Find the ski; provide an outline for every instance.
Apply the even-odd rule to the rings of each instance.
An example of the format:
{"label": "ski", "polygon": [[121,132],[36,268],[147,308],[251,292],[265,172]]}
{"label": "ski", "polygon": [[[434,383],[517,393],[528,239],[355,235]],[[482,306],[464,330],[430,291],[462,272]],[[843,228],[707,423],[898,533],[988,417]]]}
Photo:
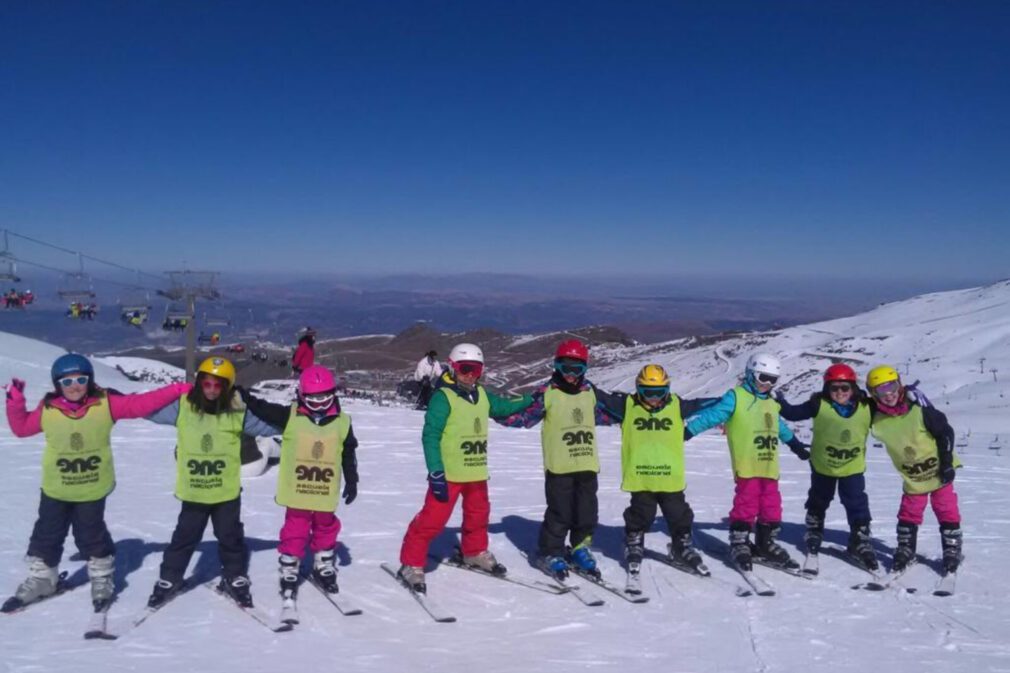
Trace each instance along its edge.
{"label": "ski", "polygon": [[786,566],[769,562],[759,557],[752,557],[752,563],[754,564],[780,571],[786,574],[796,577],[808,580],[812,580],[814,576],[804,573],[798,564],[794,567]]}
{"label": "ski", "polygon": [[267,628],[274,632],[285,632],[293,630],[293,625],[286,623],[275,623],[262,611],[254,607],[245,607],[241,606],[228,596],[217,588],[218,583],[217,579],[207,583],[206,582],[203,586],[258,622]]}
{"label": "ski", "polygon": [[36,600],[29,603],[23,603],[14,596],[7,599],[0,608],[0,613],[9,614],[15,614],[35,605],[42,603],[50,599],[55,598],[69,592],[80,585],[68,586],[66,582],[68,575],[68,571],[64,571],[59,574],[57,581],[56,588],[54,593]]}
{"label": "ski", "polygon": [[546,570],[544,572],[553,580],[558,587],[564,590],[564,593],[568,593],[585,605],[591,607],[598,607],[605,604],[604,599],[592,591],[588,591],[582,586],[568,584],[566,579],[560,578]]}
{"label": "ski", "polygon": [[640,572],[640,564],[634,564],[634,566],[628,569],[624,592],[629,595],[635,596],[643,594]]}
{"label": "ski", "polygon": [[465,565],[457,554],[444,559],[433,555],[428,555],[433,559],[439,561],[445,565],[514,584],[535,590],[556,595],[571,592],[571,587],[562,587],[539,580],[528,580],[515,577],[509,574],[496,575],[481,568]]}
{"label": "ski", "polygon": [[[892,570],[884,575],[874,575],[875,579],[871,581],[859,584],[853,586],[854,589],[863,589],[871,591],[883,591],[889,588],[894,584],[915,564],[911,563],[902,569],[897,571]],[[915,588],[904,588],[907,593],[915,593]],[[864,571],[869,573],[869,571],[864,569]]]}
{"label": "ski", "polygon": [[952,572],[946,572],[941,575],[933,591],[933,595],[939,597],[946,597],[953,596],[955,593],[957,574],[957,570]]}
{"label": "ski", "polygon": [[776,592],[772,585],[756,575],[750,570],[745,570],[739,566],[733,565],[744,580],[758,596],[767,597],[775,596]]}
{"label": "ski", "polygon": [[145,606],[134,618],[129,627],[129,631],[138,627],[160,610],[180,596],[188,592],[193,588],[188,579],[183,581],[178,590],[171,594],[166,600],[156,607]]}
{"label": "ski", "polygon": [[640,604],[648,602],[650,597],[642,595],[629,595],[623,588],[611,583],[599,576],[584,572],[575,567],[572,567],[572,572],[594,585],[614,594],[631,603]]}
{"label": "ski", "polygon": [[801,572],[805,575],[812,577],[816,577],[819,573],[819,555],[815,553],[808,553],[805,557]]}
{"label": "ski", "polygon": [[711,572],[704,562],[695,567],[675,559],[667,554],[662,554],[650,549],[645,549],[645,557],[659,562],[665,565],[690,575],[705,578],[711,577]]}
{"label": "ski", "polygon": [[310,574],[306,579],[313,586],[340,612],[345,616],[353,616],[360,615],[364,612],[349,600],[342,593],[332,593],[325,590],[322,586],[318,584],[314,576]]}
{"label": "ski", "polygon": [[296,625],[299,623],[296,594],[292,591],[286,591],[281,593],[282,603],[279,621],[283,624]]}
{"label": "ski", "polygon": [[450,623],[456,621],[456,617],[442,609],[425,594],[419,593],[415,591],[406,583],[398,577],[397,572],[390,564],[383,562],[381,566],[399,585],[408,591],[431,618],[440,623]]}
{"label": "ski", "polygon": [[83,636],[87,640],[97,639],[106,640],[116,640],[118,636],[109,632],[107,628],[107,618],[109,606],[107,605],[102,609],[96,610],[92,615]]}

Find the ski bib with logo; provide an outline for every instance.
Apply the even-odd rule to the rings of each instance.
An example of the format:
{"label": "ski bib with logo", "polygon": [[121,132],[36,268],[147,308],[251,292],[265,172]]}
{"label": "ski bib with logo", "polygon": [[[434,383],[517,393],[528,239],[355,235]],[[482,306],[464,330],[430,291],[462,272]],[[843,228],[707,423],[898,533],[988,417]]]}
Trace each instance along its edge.
{"label": "ski bib with logo", "polygon": [[813,435],[810,453],[810,462],[816,472],[823,475],[838,478],[864,473],[866,469],[865,450],[867,437],[870,429],[871,415],[868,405],[859,403],[853,416],[846,418],[837,413],[830,403],[822,399],[817,414],[813,420]]}
{"label": "ski bib with logo", "polygon": [[[915,403],[906,415],[898,417],[876,413],[873,419],[872,434],[884,444],[888,454],[903,480],[903,491],[909,494],[920,494],[929,493],[938,489],[943,485],[939,477],[939,460],[936,440],[927,430],[923,419],[922,408]],[[959,467],[961,463],[955,452],[953,458],[954,466]]]}
{"label": "ski bib with logo", "polygon": [[282,438],[281,452],[277,486],[276,502],[281,505],[302,510],[325,512],[335,512],[339,503],[343,446],[349,432],[351,421],[350,416],[343,413],[325,425],[317,425],[307,417],[297,413],[297,404],[293,404]]}
{"label": "ski bib with logo", "polygon": [[177,423],[177,478],[175,494],[182,501],[205,504],[215,504],[232,500],[239,496],[241,488],[240,470],[241,466],[241,437],[245,408],[243,404],[231,412],[218,414],[207,414],[194,411],[191,404],[182,398]]}
{"label": "ski bib with logo", "polygon": [[778,445],[779,441],[779,405],[774,399],[757,397],[742,387],[736,387],[734,391],[736,400],[734,412],[725,425],[734,475],[739,478],[760,478],[779,479]]}
{"label": "ski bib with logo", "polygon": [[680,400],[672,394],[668,403],[660,410],[652,413],[630,395],[626,400],[624,420],[622,424],[622,490],[628,492],[682,492],[686,486],[684,459],[684,426],[680,411]]}
{"label": "ski bib with logo", "polygon": [[45,443],[42,462],[42,490],[48,497],[69,502],[87,502],[99,500],[109,494],[115,486],[115,477],[110,438],[114,423],[106,398],[100,398],[80,419],[68,417],[56,408],[47,406],[42,410],[41,425],[45,435]]}
{"label": "ski bib with logo", "polygon": [[545,415],[543,420],[541,436],[545,470],[555,474],[563,474],[587,471],[598,473],[600,469],[595,439],[595,412],[596,398],[593,390],[584,390],[572,396],[554,388],[548,388],[544,394]]}
{"label": "ski bib with logo", "polygon": [[486,481],[489,477],[487,464],[488,426],[490,403],[485,390],[478,385],[477,403],[471,403],[454,392],[447,389],[442,390],[449,404],[450,412],[440,442],[440,450],[447,481],[459,483]]}

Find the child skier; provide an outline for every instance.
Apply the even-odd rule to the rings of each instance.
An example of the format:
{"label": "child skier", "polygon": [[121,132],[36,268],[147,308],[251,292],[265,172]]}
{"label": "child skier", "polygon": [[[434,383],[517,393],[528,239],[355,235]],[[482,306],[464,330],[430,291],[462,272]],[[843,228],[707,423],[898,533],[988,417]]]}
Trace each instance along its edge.
{"label": "child skier", "polygon": [[252,413],[283,432],[276,501],[286,507],[284,524],[280,531],[279,557],[281,594],[294,599],[297,593],[300,566],[307,543],[314,555],[312,578],[324,592],[338,593],[335,553],[341,522],[335,513],[341,493],[341,470],[344,478],[343,497],[347,506],[356,498],[358,479],[356,455],[357,441],[354,435],[350,415],[342,412],[336,393],[336,381],[331,371],[322,365],[311,365],[300,374],[297,400],[291,405],[274,404],[243,393],[243,398]]}
{"label": "child skier", "polygon": [[[750,572],[754,556],[773,566],[795,571],[799,566],[776,541],[781,528],[782,510],[778,483],[779,473],[778,444],[781,439],[802,460],[810,459],[806,445],[795,437],[779,416],[779,404],[769,396],[781,373],[781,362],[771,354],[757,353],[749,356],[742,384],[730,390],[714,405],[704,408],[687,421],[688,436],[692,437],[720,424],[725,424],[736,486],[729,531],[731,560],[742,570]],[[749,536],[755,520],[757,521],[756,544],[750,544]]]}
{"label": "child skier", "polygon": [[95,612],[106,610],[114,594],[114,545],[104,518],[106,499],[115,487],[115,476],[110,439],[113,426],[119,420],[145,417],[189,391],[188,384],[172,384],[146,393],[127,395],[96,385],[92,363],[82,355],[70,353],[57,358],[51,368],[51,377],[55,390],[46,394],[36,409],[28,413],[24,394],[25,382],[15,378],[6,388],[8,424],[16,437],[28,437],[42,432],[46,435],[42,458],[42,484],[38,516],[28,546],[29,576],[3,605],[2,612],[9,612],[54,594],[58,589],[59,565],[68,531],[72,528],[78,550],[86,560]]}
{"label": "child skier", "polygon": [[198,368],[196,384],[189,393],[150,417],[153,422],[177,426],[176,462],[177,468],[175,494],[182,504],[177,524],[163,557],[160,574],[148,602],[150,608],[159,608],[182,588],[184,574],[193,553],[202,539],[208,521],[212,521],[223,571],[219,589],[242,607],[253,607],[248,572],[248,555],[241,518],[241,435],[274,436],[278,430],[247,411],[235,387],[235,368],[229,360],[212,356],[203,361]]}
{"label": "child skier", "polygon": [[[560,579],[567,577],[572,562],[579,572],[595,578],[601,577],[596,561],[589,549],[598,519],[598,473],[600,468],[595,433],[596,426],[618,424],[620,419],[612,415],[593,386],[585,378],[588,367],[589,352],[587,347],[577,339],[563,341],[556,349],[552,379],[535,390],[533,404],[525,410],[505,420],[503,424],[513,427],[531,427],[543,420],[541,436],[545,475],[545,489],[547,505],[540,530],[538,557],[542,569]],[[571,552],[566,554],[565,537],[570,539]]]}
{"label": "child skier", "polygon": [[931,504],[940,526],[944,570],[948,573],[956,572],[961,561],[962,535],[957,495],[954,489],[955,468],[962,464],[954,451],[954,432],[943,413],[913,397],[902,383],[899,374],[893,367],[884,365],[872,369],[867,376],[866,385],[873,397],[874,403],[871,431],[884,445],[904,484],[896,531],[898,545],[893,556],[892,572],[900,572],[915,561],[918,527],[923,523],[923,515],[927,502]]}
{"label": "child skier", "polygon": [[[823,389],[801,405],[790,405],[781,394],[776,396],[782,417],[790,421],[813,420],[813,437],[810,451],[811,479],[806,505],[806,525],[805,542],[808,556],[816,557],[822,544],[826,512],[834,496],[837,484],[838,494],[846,513],[850,531],[847,551],[854,561],[875,572],[879,567],[871,540],[870,526],[871,518],[868,497],[865,489],[866,441],[870,431],[871,413],[869,402],[858,387],[856,372],[849,366],[839,362],[828,367],[823,376]],[[804,568],[805,572],[816,573],[814,561],[808,559],[810,566]]]}
{"label": "child skier", "polygon": [[487,392],[478,382],[484,370],[484,357],[480,348],[473,344],[462,343],[453,347],[449,355],[450,370],[443,374],[427,408],[422,434],[429,486],[422,509],[409,524],[401,547],[398,577],[415,592],[425,593],[424,567],[430,542],[444,529],[458,499],[462,494],[463,510],[461,549],[463,563],[497,575],[505,574],[506,570],[488,549],[488,527],[490,512],[487,483],[489,477],[487,465],[488,418],[504,418],[529,406],[533,400],[528,394],[517,400],[503,398]]}

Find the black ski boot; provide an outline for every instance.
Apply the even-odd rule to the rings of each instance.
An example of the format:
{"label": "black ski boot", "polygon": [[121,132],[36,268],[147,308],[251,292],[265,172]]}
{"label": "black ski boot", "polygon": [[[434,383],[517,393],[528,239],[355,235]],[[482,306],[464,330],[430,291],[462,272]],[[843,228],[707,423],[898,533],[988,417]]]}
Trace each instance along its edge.
{"label": "black ski boot", "polygon": [[897,542],[897,546],[893,554],[891,572],[903,572],[907,567],[915,562],[916,556],[917,537],[918,525],[900,522],[896,526]]}
{"label": "black ski boot", "polygon": [[854,524],[851,529],[847,549],[848,554],[855,562],[871,572],[875,572],[880,568],[873,548],[870,527],[868,522]]}
{"label": "black ski boot", "polygon": [[755,542],[752,554],[770,565],[787,570],[799,570],[799,564],[791,558],[787,551],[775,541],[781,529],[779,522],[773,523],[758,523]]}
{"label": "black ski boot", "polygon": [[246,576],[240,575],[229,579],[222,578],[217,589],[231,598],[239,607],[246,608],[253,608],[253,602],[250,591],[251,582]]}
{"label": "black ski boot", "polygon": [[626,531],[624,555],[628,572],[635,574],[639,573],[644,556],[644,533],[641,531]]}
{"label": "black ski boot", "polygon": [[962,551],[962,532],[959,523],[940,524],[941,541],[943,552],[943,565],[945,573],[953,573],[957,571],[960,563],[963,559]]}
{"label": "black ski boot", "polygon": [[318,552],[315,556],[313,568],[313,577],[318,586],[328,593],[339,593],[339,588],[337,582],[337,569],[335,565],[335,548]]}
{"label": "black ski boot", "polygon": [[743,522],[735,522],[731,524],[729,532],[730,554],[731,561],[741,570],[747,572],[752,571],[752,565],[751,546],[749,538],[750,532],[750,525]]}
{"label": "black ski boot", "polygon": [[693,545],[693,539],[690,529],[677,531],[673,534],[669,550],[669,558],[673,563],[684,566],[700,574],[707,574],[708,570],[703,561],[703,558]]}
{"label": "black ski boot", "polygon": [[164,579],[158,579],[155,584],[151,595],[146,606],[153,609],[157,609],[161,607],[175,596],[183,588],[183,582],[174,582]]}
{"label": "black ski boot", "polygon": [[825,520],[824,514],[818,513],[808,510],[805,519],[806,531],[804,536],[804,540],[806,547],[806,554],[815,555],[819,554],[823,539]]}
{"label": "black ski boot", "polygon": [[280,592],[284,598],[296,598],[299,584],[299,575],[300,559],[292,555],[282,554],[279,558]]}

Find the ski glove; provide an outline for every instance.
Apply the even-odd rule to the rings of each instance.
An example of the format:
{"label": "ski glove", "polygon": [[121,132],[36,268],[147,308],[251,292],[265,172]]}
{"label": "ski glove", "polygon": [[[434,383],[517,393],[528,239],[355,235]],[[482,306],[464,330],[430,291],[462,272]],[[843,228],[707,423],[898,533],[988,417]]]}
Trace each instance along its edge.
{"label": "ski glove", "polygon": [[428,474],[428,479],[432,495],[440,502],[448,502],[449,498],[448,485],[444,472],[433,472]]}
{"label": "ski glove", "polygon": [[806,461],[810,458],[809,446],[794,436],[787,444],[792,452],[801,460]]}
{"label": "ski glove", "polygon": [[15,378],[13,378],[10,384],[6,388],[6,398],[17,403],[23,402],[25,398],[23,393],[25,386],[25,381]]}
{"label": "ski glove", "polygon": [[949,449],[945,451],[941,450],[939,453],[939,477],[942,484],[949,484],[953,482],[955,478],[955,469],[953,465],[953,452]]}
{"label": "ski glove", "polygon": [[342,495],[345,503],[347,505],[351,504],[357,497],[357,482],[347,481],[345,483]]}

